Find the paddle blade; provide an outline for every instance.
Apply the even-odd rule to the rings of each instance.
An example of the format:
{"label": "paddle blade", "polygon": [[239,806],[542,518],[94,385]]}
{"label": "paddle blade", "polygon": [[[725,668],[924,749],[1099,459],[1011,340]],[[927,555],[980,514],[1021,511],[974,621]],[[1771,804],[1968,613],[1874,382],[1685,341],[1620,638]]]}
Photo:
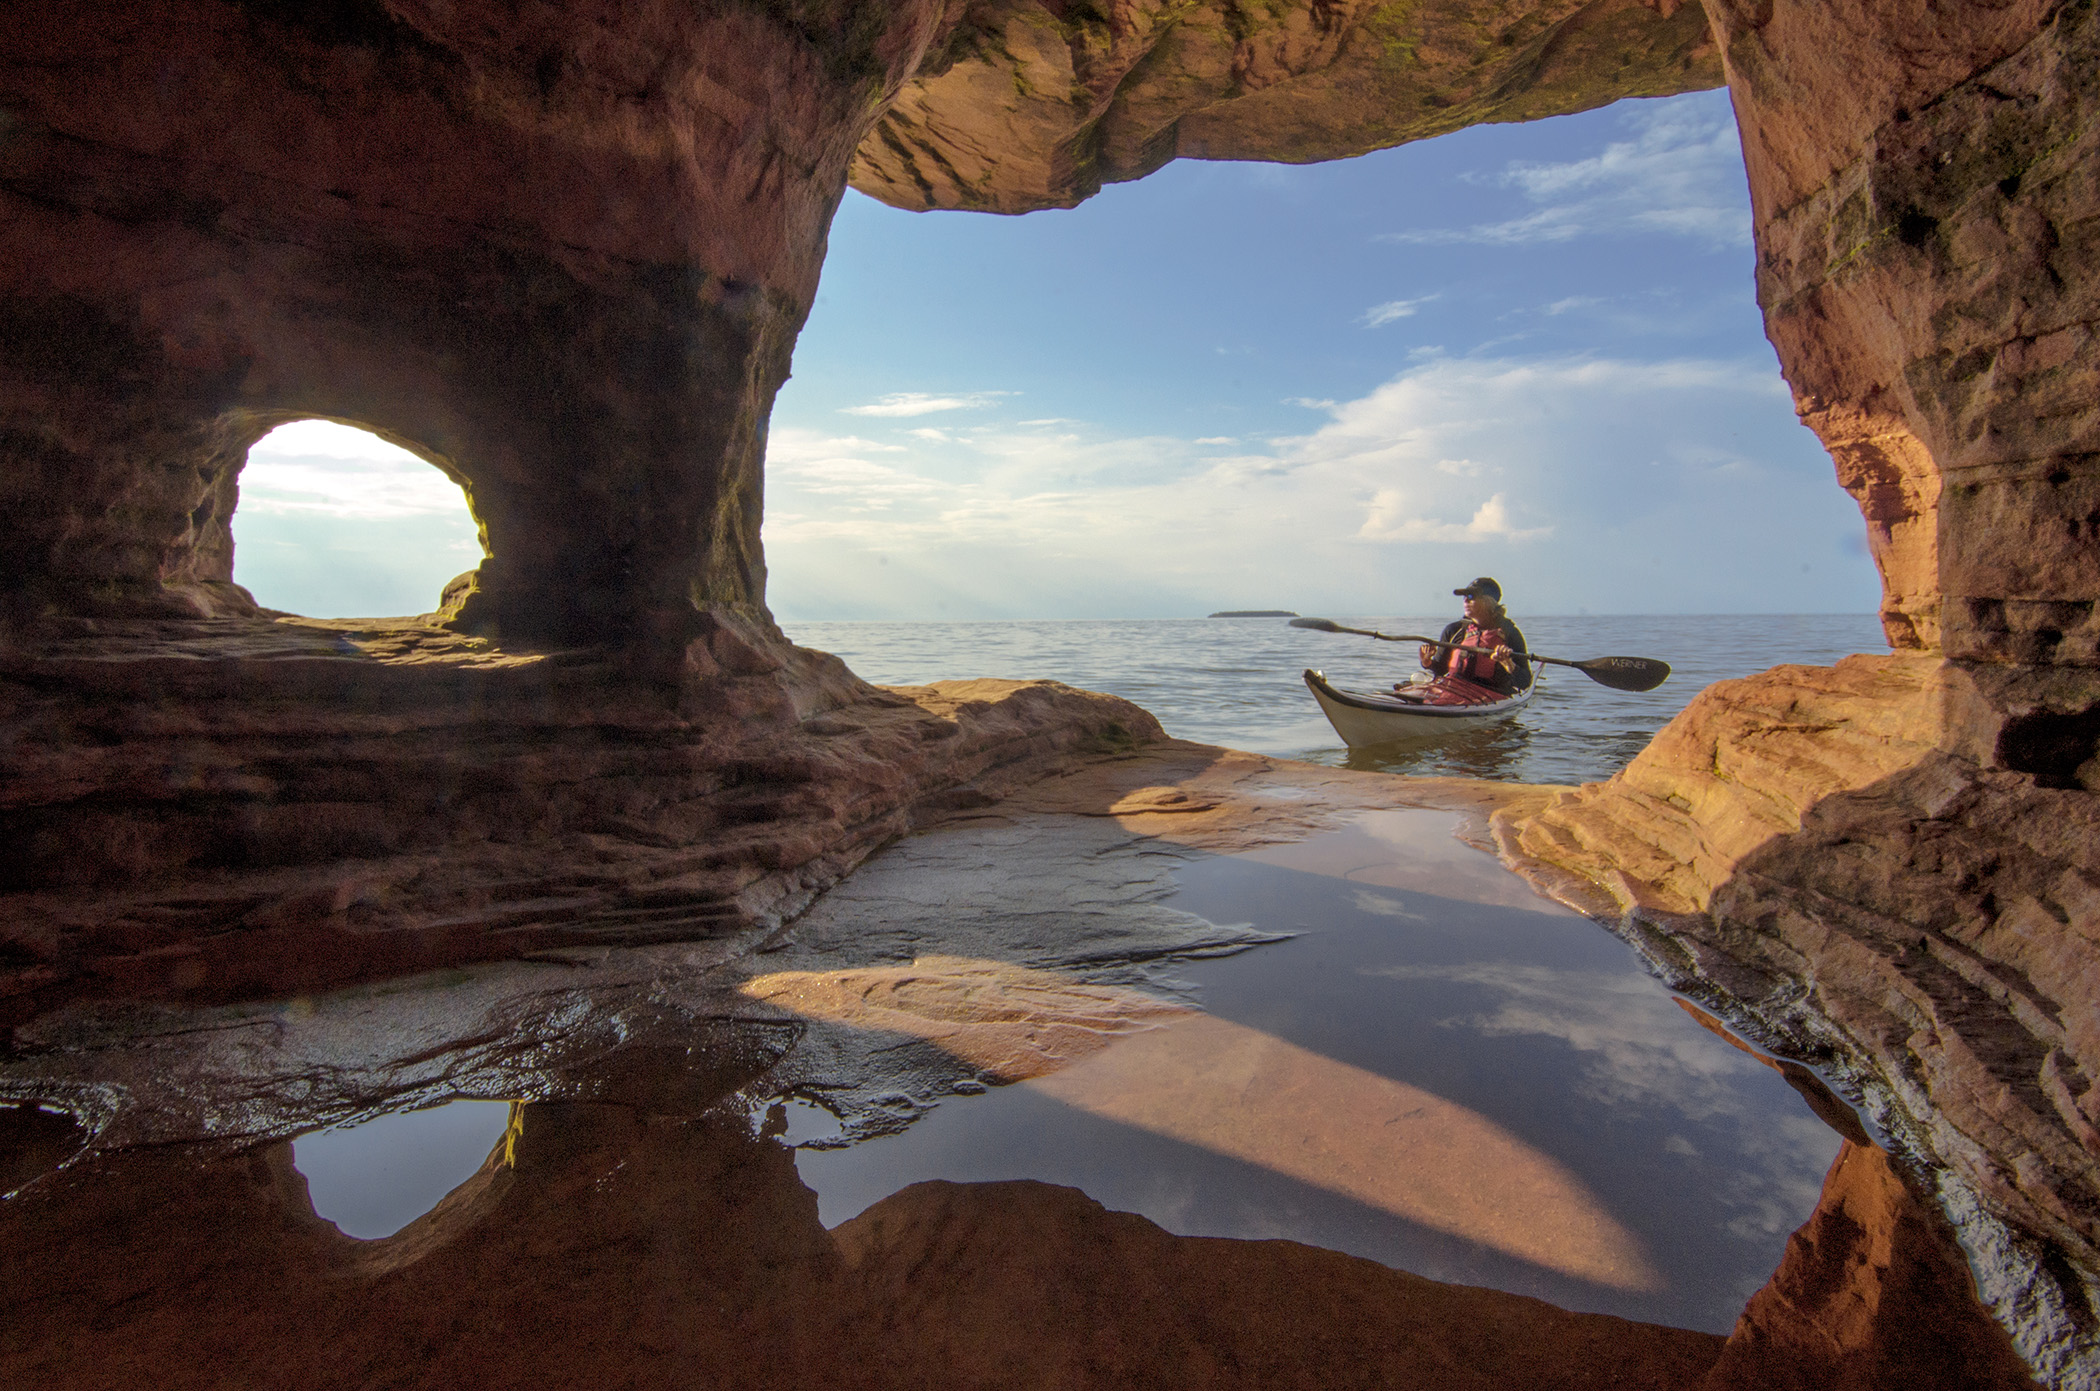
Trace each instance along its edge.
{"label": "paddle blade", "polygon": [[1671,667],[1666,663],[1658,660],[1623,656],[1608,656],[1570,663],[1592,679],[1611,688],[1634,692],[1644,692],[1659,687],[1671,674]]}
{"label": "paddle blade", "polygon": [[1341,632],[1346,631],[1333,621],[1316,617],[1298,617],[1289,620],[1289,626],[1327,632]]}

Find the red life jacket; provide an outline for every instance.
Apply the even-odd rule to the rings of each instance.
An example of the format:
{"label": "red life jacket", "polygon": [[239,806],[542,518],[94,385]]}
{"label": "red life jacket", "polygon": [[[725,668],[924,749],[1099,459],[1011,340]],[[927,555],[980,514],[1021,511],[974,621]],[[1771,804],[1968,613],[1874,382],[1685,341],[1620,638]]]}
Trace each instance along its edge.
{"label": "red life jacket", "polygon": [[[1494,684],[1501,672],[1493,657],[1484,651],[1479,653],[1452,651],[1446,673],[1483,683]],[[1508,644],[1508,638],[1499,627],[1483,629],[1469,621],[1454,640],[1467,646],[1490,648]]]}

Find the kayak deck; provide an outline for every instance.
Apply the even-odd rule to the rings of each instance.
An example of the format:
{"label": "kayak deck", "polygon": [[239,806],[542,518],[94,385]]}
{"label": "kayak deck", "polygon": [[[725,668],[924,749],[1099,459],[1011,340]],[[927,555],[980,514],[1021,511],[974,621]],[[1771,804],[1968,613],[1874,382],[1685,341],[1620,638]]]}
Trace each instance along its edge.
{"label": "kayak deck", "polygon": [[1412,738],[1433,737],[1506,719],[1529,704],[1539,688],[1538,682],[1507,698],[1490,704],[1463,706],[1437,706],[1406,700],[1392,693],[1349,691],[1332,686],[1320,671],[1308,669],[1303,674],[1305,682],[1340,737],[1351,748],[1367,747]]}

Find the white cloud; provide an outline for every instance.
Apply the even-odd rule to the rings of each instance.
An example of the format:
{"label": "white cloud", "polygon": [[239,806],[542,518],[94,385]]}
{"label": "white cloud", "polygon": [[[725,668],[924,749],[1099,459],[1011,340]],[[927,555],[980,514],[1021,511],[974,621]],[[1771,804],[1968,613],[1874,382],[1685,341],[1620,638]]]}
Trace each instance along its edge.
{"label": "white cloud", "polygon": [[[1453,566],[1525,583],[1519,609],[1535,614],[1585,606],[1639,612],[1665,573],[1709,585],[1741,584],[1723,564],[1753,564],[1764,533],[1744,521],[1751,511],[1799,509],[1802,493],[1776,486],[1771,464],[1714,446],[1762,419],[1796,432],[1787,390],[1770,361],[1620,360],[1565,356],[1527,359],[1423,359],[1355,400],[1301,400],[1315,415],[1307,432],[1267,440],[1222,436],[1119,436],[1098,429],[989,426],[938,441],[900,427],[868,440],[776,425],[768,466],[766,542],[775,600],[788,616],[1016,616],[1208,611],[1216,594],[1253,588],[1292,596],[1289,607],[1364,612],[1400,587],[1433,604],[1449,591]],[[1827,466],[1804,431],[1802,488],[1827,488]],[[1608,539],[1635,532],[1651,539],[1635,548]],[[1607,578],[1629,597],[1600,597]]]}
{"label": "white cloud", "polygon": [[1397,320],[1415,315],[1421,306],[1437,297],[1433,295],[1409,300],[1394,300],[1374,306],[1365,312],[1360,321],[1368,328],[1376,328]]}
{"label": "white cloud", "polygon": [[1404,493],[1397,489],[1383,489],[1374,495],[1358,537],[1369,540],[1474,544],[1495,540],[1519,542],[1551,535],[1552,527],[1518,528],[1511,525],[1504,496],[1497,492],[1481,503],[1468,522],[1460,524],[1411,515]]}
{"label": "white cloud", "polygon": [[240,479],[240,511],[251,514],[308,514],[349,519],[370,519],[467,514],[466,500],[459,486],[432,464],[365,431],[324,421],[302,421],[279,427],[252,447]]}
{"label": "white cloud", "polygon": [[1545,306],[1541,312],[1549,316],[1558,316],[1579,309],[1596,305],[1603,302],[1600,298],[1588,296],[1571,296],[1554,302]]}
{"label": "white cloud", "polygon": [[1421,228],[1382,234],[1377,240],[1414,245],[1462,243],[1512,245],[1565,241],[1582,236],[1650,233],[1699,240],[1717,249],[1748,246],[1750,229],[1739,137],[1731,115],[1691,102],[1655,102],[1632,105],[1625,119],[1633,135],[1588,158],[1558,163],[1512,163],[1496,174],[1476,176],[1478,181],[1511,189],[1538,207],[1512,218],[1460,228]]}
{"label": "white cloud", "polygon": [[[1716,1137],[1732,1175],[1712,1199],[1735,1213],[1722,1229],[1740,1237],[1771,1240],[1792,1229],[1817,1202],[1824,1172],[1838,1147],[1838,1136],[1782,1091],[1784,1084],[1758,1060],[1690,1022],[1671,996],[1640,972],[1568,970],[1510,962],[1481,961],[1452,967],[1410,966],[1371,968],[1364,973],[1400,979],[1431,979],[1484,988],[1495,1001],[1488,1012],[1442,1020],[1443,1026],[1493,1036],[1524,1035],[1556,1039],[1586,1060],[1579,1093],[1610,1108],[1663,1107],[1675,1111],[1688,1128]],[[1698,1147],[1679,1133],[1664,1142],[1669,1153],[1696,1153]]]}
{"label": "white cloud", "polygon": [[873,417],[892,418],[910,417],[947,411],[980,408],[1014,392],[993,391],[954,395],[935,395],[917,392],[890,393],[869,404],[842,408],[844,413]]}
{"label": "white cloud", "polygon": [[909,446],[855,436],[825,436],[808,430],[789,427],[773,430],[768,441],[767,459],[771,464],[790,464],[832,457],[850,457],[869,452],[909,453]]}

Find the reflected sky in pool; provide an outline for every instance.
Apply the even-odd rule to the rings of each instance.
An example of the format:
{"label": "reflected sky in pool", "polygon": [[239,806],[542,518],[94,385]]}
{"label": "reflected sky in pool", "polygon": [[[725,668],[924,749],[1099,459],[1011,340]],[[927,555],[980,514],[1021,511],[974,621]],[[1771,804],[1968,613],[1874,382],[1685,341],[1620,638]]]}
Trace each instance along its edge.
{"label": "reflected sky in pool", "polygon": [[460,1100],[433,1107],[390,1113],[356,1125],[330,1128],[300,1136],[292,1142],[294,1165],[305,1178],[314,1211],[349,1236],[367,1240],[389,1237],[428,1211],[481,1168],[510,1127],[513,1110],[511,1102]]}
{"label": "reflected sky in pool", "polygon": [[[1527,1293],[1566,1307],[1723,1332],[1776,1264],[1788,1234],[1809,1214],[1839,1142],[1777,1073],[1699,1026],[1615,937],[1540,897],[1489,857],[1452,839],[1449,813],[1383,812],[1303,843],[1189,864],[1172,905],[1212,919],[1301,934],[1289,942],[1182,967],[1205,1010],[1241,1035],[1278,1039],[1295,1056],[1323,1059],[1331,1076],[1367,1078],[1352,1094],[1313,1080],[1279,1090],[1264,1080],[1258,1107],[1221,1091],[1217,1056],[1176,1059],[1149,1034],[1041,1081],[948,1100],[902,1134],[840,1148],[804,1147],[797,1161],[831,1226],[913,1181],[1031,1178],[1066,1184],[1188,1236],[1283,1237],[1357,1254],[1434,1278]],[[1413,1114],[1394,1110],[1395,1087],[1416,1090],[1501,1146],[1535,1154],[1572,1178],[1630,1254],[1620,1266],[1546,1256],[1566,1218],[1538,1206],[1537,1191],[1510,1184],[1502,1204],[1459,1196],[1478,1216],[1411,1220],[1407,1201],[1381,1201],[1379,1185],[1333,1183],[1301,1154],[1317,1148],[1335,1165],[1397,1163],[1390,1128]],[[1468,1139],[1444,1124],[1419,1163],[1463,1166]],[[1425,1176],[1415,1190],[1495,1187],[1485,1171]],[[1111,1065],[1119,1050],[1143,1047],[1150,1075]],[[824,1128],[805,1110],[796,1127],[804,1136]],[[1185,1067],[1183,1085],[1156,1072]]]}

